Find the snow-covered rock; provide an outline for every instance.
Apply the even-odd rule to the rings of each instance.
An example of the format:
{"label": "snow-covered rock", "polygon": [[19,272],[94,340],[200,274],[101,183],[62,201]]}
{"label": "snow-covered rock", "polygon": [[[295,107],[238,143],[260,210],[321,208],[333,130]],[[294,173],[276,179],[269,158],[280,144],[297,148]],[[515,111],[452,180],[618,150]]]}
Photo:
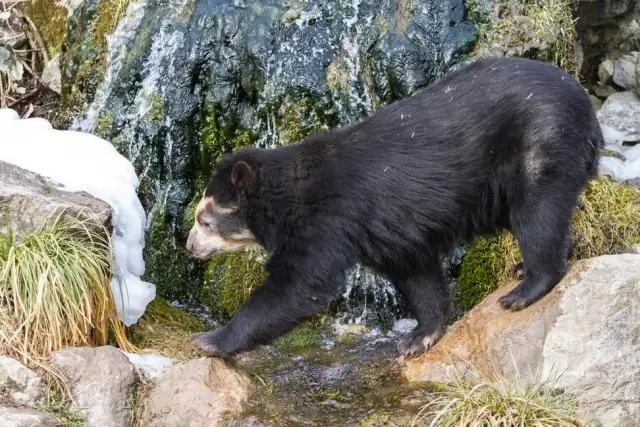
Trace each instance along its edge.
{"label": "snow-covered rock", "polygon": [[119,316],[127,326],[134,324],[143,314],[148,303],[155,298],[155,285],[141,280],[144,269],[143,251],[146,216],[136,192],[139,182],[131,162],[123,156],[107,141],[91,134],[74,131],[55,130],[47,120],[40,118],[20,119],[17,113],[10,109],[0,109],[0,160],[19,166],[61,184],[57,189],[72,192],[84,191],[107,203],[112,209],[113,236],[112,241],[116,265],[111,284]]}

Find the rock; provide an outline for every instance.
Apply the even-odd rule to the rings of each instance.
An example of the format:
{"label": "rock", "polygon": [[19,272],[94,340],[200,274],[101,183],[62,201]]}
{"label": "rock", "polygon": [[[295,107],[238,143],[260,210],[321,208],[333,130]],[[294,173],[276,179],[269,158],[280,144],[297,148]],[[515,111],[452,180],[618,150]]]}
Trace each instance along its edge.
{"label": "rock", "polygon": [[552,292],[533,305],[519,312],[502,311],[496,300],[513,287],[514,283],[506,285],[490,295],[463,318],[452,326],[450,330],[428,353],[407,362],[404,373],[409,380],[449,381],[454,362],[463,376],[472,379],[477,371],[470,370],[472,366],[486,375],[498,374],[509,377],[517,375],[524,381],[551,379],[550,386],[580,395],[579,413],[583,418],[594,417],[598,425],[610,427],[640,425],[640,293],[640,254],[622,254],[602,256],[576,262],[562,281]]}
{"label": "rock", "polygon": [[76,9],[84,4],[84,0],[58,0],[57,3],[61,6],[65,7],[66,8],[68,12],[68,16],[72,16]]}
{"label": "rock", "polygon": [[26,35],[23,31],[14,30],[14,29],[6,26],[2,26],[2,20],[0,17],[0,40],[5,44],[14,49],[23,44],[27,40]]}
{"label": "rock", "polygon": [[36,408],[40,403],[44,395],[43,379],[37,374],[14,359],[0,355],[0,394],[5,396],[15,403]]}
{"label": "rock", "polygon": [[123,352],[134,366],[137,374],[143,380],[157,379],[165,375],[169,368],[173,365],[173,361],[170,359],[161,355],[153,354],[140,354]]}
{"label": "rock", "polygon": [[640,67],[640,52],[632,52],[632,53],[617,59],[614,65],[614,70],[612,78],[615,84],[624,89],[633,89],[638,87],[639,85],[638,79],[640,75],[637,71]]}
{"label": "rock", "polygon": [[240,420],[234,420],[230,422],[225,426],[227,427],[261,427],[265,425],[257,418],[258,417],[253,416]]}
{"label": "rock", "polygon": [[73,396],[73,403],[86,418],[88,426],[105,427],[120,427],[132,425],[132,409],[128,401],[132,387],[136,381],[135,371],[133,366],[122,352],[113,346],[103,346],[95,348],[86,347],[76,348],[66,348],[52,353],[52,366],[62,374],[69,382]]}
{"label": "rock", "polygon": [[637,3],[637,0],[580,0],[576,2],[575,14],[577,18],[576,25],[578,28],[598,26],[605,24],[610,23],[628,13],[632,12]]}
{"label": "rock", "polygon": [[0,72],[7,76],[9,78],[9,82],[18,82],[22,79],[24,70],[22,64],[12,51],[5,47],[0,44]]}
{"label": "rock", "polygon": [[52,59],[47,63],[42,73],[41,78],[42,82],[52,90],[60,95],[61,91],[62,85],[62,80],[60,64],[60,55],[58,54]]}
{"label": "rock", "polygon": [[596,85],[592,87],[592,89],[593,93],[598,97],[602,99],[605,99],[617,92],[614,88],[608,85]]}
{"label": "rock", "polygon": [[601,108],[603,104],[603,102],[599,97],[590,94],[589,97],[591,101],[592,107],[595,109],[593,110],[597,110]]}
{"label": "rock", "polygon": [[17,235],[29,233],[39,226],[48,223],[61,214],[82,218],[89,224],[97,227],[110,226],[111,220],[111,209],[109,205],[85,192],[71,192],[59,190],[59,185],[39,175],[5,162],[0,161],[0,224],[0,233],[6,233],[8,227]]}
{"label": "rock", "polygon": [[141,416],[141,425],[150,427],[199,426],[212,426],[217,424],[222,418],[225,413],[236,414],[240,412],[249,395],[250,381],[246,375],[235,371],[225,365],[221,359],[213,358],[201,358],[172,366],[164,377],[157,381],[144,403],[144,410]]}
{"label": "rock", "polygon": [[598,76],[599,82],[605,85],[609,82],[613,75],[614,71],[614,64],[611,60],[607,59],[601,63],[598,68]]}
{"label": "rock", "polygon": [[597,116],[604,134],[606,144],[620,145],[624,142],[635,142],[640,141],[640,99],[637,95],[630,91],[626,91],[613,94],[607,98],[602,107],[597,113]]}
{"label": "rock", "polygon": [[59,420],[52,415],[31,409],[24,408],[0,407],[0,425],[4,427],[58,427],[64,425]]}

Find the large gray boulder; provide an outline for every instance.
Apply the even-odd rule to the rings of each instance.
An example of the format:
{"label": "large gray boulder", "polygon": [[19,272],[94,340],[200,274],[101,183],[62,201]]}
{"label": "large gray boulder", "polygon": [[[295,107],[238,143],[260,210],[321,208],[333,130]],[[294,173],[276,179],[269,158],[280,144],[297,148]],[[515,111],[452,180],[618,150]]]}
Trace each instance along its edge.
{"label": "large gray boulder", "polygon": [[576,262],[562,282],[549,294],[536,303],[519,312],[503,311],[497,302],[500,297],[511,289],[515,282],[504,286],[489,296],[452,327],[450,331],[427,353],[406,363],[405,374],[409,380],[449,382],[454,369],[464,377],[474,379],[479,371],[490,376],[496,374],[510,378],[517,377],[524,381],[546,381],[549,387],[575,394],[579,397],[579,413],[583,418],[594,418],[594,426],[623,427],[640,425],[640,254],[622,254],[603,256]]}
{"label": "large gray boulder", "polygon": [[42,225],[49,224],[60,215],[68,215],[80,218],[97,227],[106,226],[110,227],[112,210],[109,205],[85,192],[70,192],[61,190],[61,185],[32,172],[0,160],[0,233],[5,234],[9,229],[18,236],[29,232]]}

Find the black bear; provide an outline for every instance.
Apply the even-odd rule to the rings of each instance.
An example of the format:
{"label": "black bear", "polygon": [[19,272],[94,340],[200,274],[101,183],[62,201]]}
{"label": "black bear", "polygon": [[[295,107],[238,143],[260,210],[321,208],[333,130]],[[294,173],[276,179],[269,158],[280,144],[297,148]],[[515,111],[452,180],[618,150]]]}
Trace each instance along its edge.
{"label": "black bear", "polygon": [[316,313],[338,295],[348,269],[360,262],[388,278],[405,298],[419,325],[398,343],[401,354],[411,357],[427,350],[444,334],[450,301],[441,266],[441,257],[459,243],[498,229],[508,229],[516,236],[522,255],[524,279],[498,302],[504,309],[521,310],[547,294],[564,276],[568,257],[572,212],[586,183],[596,176],[603,136],[586,92],[576,80],[554,65],[519,58],[489,58],[471,63],[407,98],[388,105],[361,122],[306,138],[297,144],[270,149],[249,148],[225,155],[216,165],[195,215],[195,223],[188,236],[187,249],[196,257],[204,260],[215,254],[257,244],[266,249],[268,278],[255,290],[229,323],[217,330],[196,335],[193,342],[211,354],[226,357],[268,343]]}

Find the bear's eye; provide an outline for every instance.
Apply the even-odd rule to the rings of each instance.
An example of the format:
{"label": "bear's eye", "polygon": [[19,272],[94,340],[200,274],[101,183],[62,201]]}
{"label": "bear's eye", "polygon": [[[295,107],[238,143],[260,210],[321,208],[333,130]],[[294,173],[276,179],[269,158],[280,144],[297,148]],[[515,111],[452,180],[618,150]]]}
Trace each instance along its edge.
{"label": "bear's eye", "polygon": [[199,220],[201,226],[208,228],[213,228],[214,224],[214,222],[212,218],[203,218]]}

